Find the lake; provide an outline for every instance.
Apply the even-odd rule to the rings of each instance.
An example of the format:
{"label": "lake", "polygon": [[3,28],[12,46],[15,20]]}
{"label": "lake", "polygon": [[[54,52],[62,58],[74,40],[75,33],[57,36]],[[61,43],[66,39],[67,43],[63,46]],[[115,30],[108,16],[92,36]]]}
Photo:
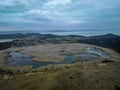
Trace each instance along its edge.
{"label": "lake", "polygon": [[9,42],[15,40],[13,39],[0,39],[0,43]]}

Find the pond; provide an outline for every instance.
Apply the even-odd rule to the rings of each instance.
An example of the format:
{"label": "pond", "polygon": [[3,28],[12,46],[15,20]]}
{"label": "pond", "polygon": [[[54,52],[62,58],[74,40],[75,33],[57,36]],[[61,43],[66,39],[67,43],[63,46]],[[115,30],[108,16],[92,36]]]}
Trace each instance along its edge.
{"label": "pond", "polygon": [[[106,58],[110,58],[110,55],[105,52],[101,50],[97,50],[93,48],[88,48],[86,49],[87,53],[88,54],[76,54],[70,55],[66,55],[65,54],[66,58],[64,61],[58,62],[39,62],[32,60],[32,58],[27,57],[27,55],[17,52],[12,52],[10,53],[10,57],[8,61],[9,61],[8,64],[8,66],[19,66],[32,65],[32,68],[37,68],[43,66],[45,66],[51,64],[73,64],[78,62],[82,63],[87,62],[94,62],[95,61],[94,58],[94,56],[95,58],[97,54],[99,57]],[[78,59],[78,60],[75,59],[79,58]]]}
{"label": "pond", "polygon": [[0,39],[0,43],[9,42],[13,41],[15,39]]}
{"label": "pond", "polygon": [[89,53],[97,55],[103,58],[111,58],[111,56],[109,54],[102,50],[97,48],[89,47],[86,49],[87,53],[91,54]]}

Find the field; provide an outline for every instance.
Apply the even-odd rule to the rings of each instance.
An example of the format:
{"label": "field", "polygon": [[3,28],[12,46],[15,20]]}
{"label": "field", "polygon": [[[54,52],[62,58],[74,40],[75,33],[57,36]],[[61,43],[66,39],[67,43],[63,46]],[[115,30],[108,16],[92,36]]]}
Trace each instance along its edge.
{"label": "field", "polygon": [[54,70],[40,71],[42,72],[29,73],[22,75],[15,76],[11,79],[5,80],[0,80],[0,90],[89,90],[119,90],[120,88],[120,63],[115,63],[99,64],[95,64],[96,63],[92,64],[76,65],[69,67],[67,67],[63,69],[56,70],[52,69]]}
{"label": "field", "polygon": [[[105,48],[86,44],[80,44],[74,43],[76,44],[50,44],[34,46],[25,47],[17,48],[14,47],[6,50],[1,51],[0,60],[1,67],[0,68],[1,73],[0,76],[0,90],[120,90],[120,55],[114,51],[110,49]],[[110,55],[113,57],[117,58],[118,61],[109,61],[97,59],[99,60],[95,62],[86,62],[82,64],[80,63],[70,64],[66,64],[48,65],[33,69],[31,65],[25,66],[17,66],[9,67],[6,65],[8,54],[9,52],[13,52],[14,51],[23,53],[32,58],[36,61],[41,62],[39,61],[50,62],[60,62],[65,60],[64,54],[68,54],[81,53],[86,53],[85,48],[87,48],[88,47],[93,47],[100,48],[105,51]]]}
{"label": "field", "polygon": [[50,44],[40,45],[34,46],[30,46],[19,48],[12,48],[8,50],[6,50],[10,52],[15,51],[20,52],[26,54],[27,54],[27,56],[34,58],[32,59],[36,61],[51,62],[59,62],[64,60],[65,58],[64,54],[68,54],[81,53],[86,53],[85,49],[88,47],[93,47],[100,48],[107,52],[108,53],[112,56],[116,58],[120,58],[118,53],[117,53],[114,51],[110,49],[105,48],[92,45],[87,44],[83,44],[76,43],[72,44]]}

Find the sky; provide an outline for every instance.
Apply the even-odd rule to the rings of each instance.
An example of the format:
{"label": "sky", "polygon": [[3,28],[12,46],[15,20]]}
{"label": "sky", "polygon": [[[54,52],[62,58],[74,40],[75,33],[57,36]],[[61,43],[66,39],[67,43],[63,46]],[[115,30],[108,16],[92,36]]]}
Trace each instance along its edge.
{"label": "sky", "polygon": [[38,31],[45,30],[71,30],[69,31],[76,30],[102,30],[114,31],[120,32],[120,0],[0,0],[0,31],[28,30],[40,30]]}

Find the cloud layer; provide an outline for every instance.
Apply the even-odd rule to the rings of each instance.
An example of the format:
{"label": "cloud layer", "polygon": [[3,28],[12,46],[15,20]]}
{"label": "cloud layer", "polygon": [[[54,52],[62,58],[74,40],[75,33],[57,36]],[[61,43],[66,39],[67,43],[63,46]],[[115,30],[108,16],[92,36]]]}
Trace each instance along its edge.
{"label": "cloud layer", "polygon": [[105,29],[120,29],[120,0],[1,0],[0,3],[0,30],[14,30],[18,29],[22,30],[36,30],[61,29]]}

